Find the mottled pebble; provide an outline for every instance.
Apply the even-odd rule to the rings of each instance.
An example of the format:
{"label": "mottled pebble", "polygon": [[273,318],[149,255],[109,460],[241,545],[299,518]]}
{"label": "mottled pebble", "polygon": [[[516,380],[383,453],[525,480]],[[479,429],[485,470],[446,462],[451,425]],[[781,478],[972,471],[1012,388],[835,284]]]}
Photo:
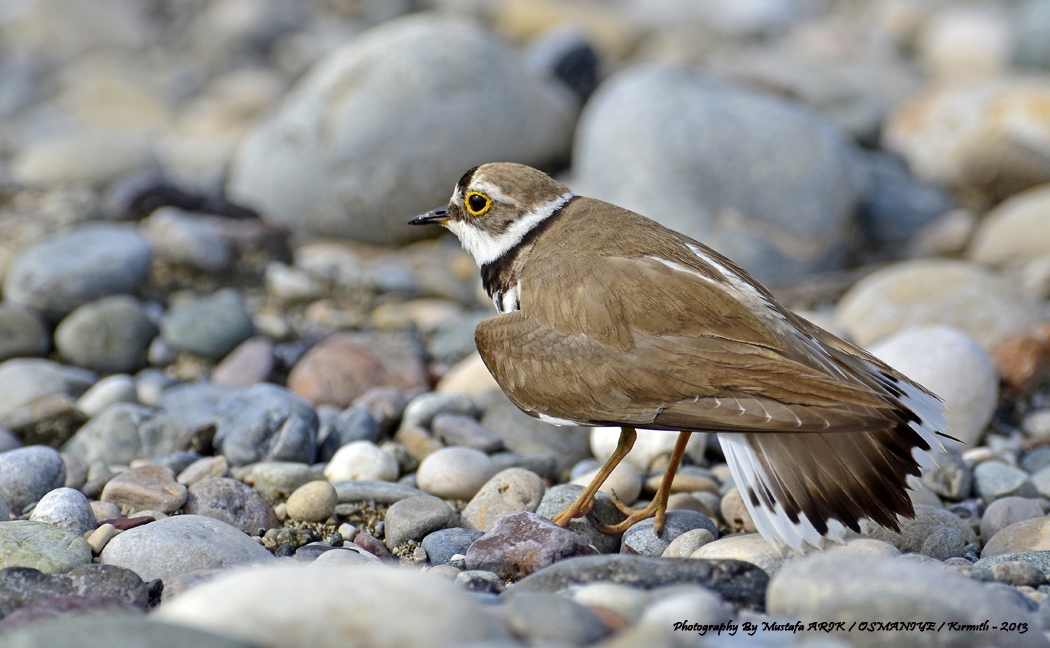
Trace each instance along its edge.
{"label": "mottled pebble", "polygon": [[153,509],[168,513],[175,511],[182,507],[187,498],[187,488],[176,482],[172,471],[164,466],[146,465],[118,474],[107,482],[100,499],[119,505],[123,510],[138,511]]}
{"label": "mottled pebble", "polygon": [[191,484],[187,491],[187,498],[183,510],[186,514],[198,515],[214,518],[236,527],[247,533],[254,535],[280,525],[276,515],[273,510],[254,489],[238,481],[223,477],[204,479]]}
{"label": "mottled pebble", "polygon": [[649,589],[672,584],[690,584],[708,587],[718,592],[727,603],[760,610],[764,608],[766,588],[770,578],[758,567],[745,561],[709,559],[705,560],[656,558],[634,555],[613,554],[607,555],[574,557],[561,560],[519,581],[513,588],[514,593],[535,590],[556,592],[568,587],[598,581]]}
{"label": "mottled pebble", "polygon": [[111,465],[127,465],[136,459],[155,458],[171,453],[175,448],[184,429],[182,421],[166,411],[153,410],[141,405],[129,403],[117,403],[101,411],[84,424],[62,448],[64,452],[79,455],[89,463],[102,462]]}
{"label": "mottled pebble", "polygon": [[654,532],[655,518],[649,518],[633,525],[622,536],[621,553],[633,553],[646,556],[660,557],[673,540],[685,532],[703,528],[709,531],[711,535],[717,538],[718,530],[717,524],[704,515],[693,511],[680,510],[666,512],[662,533],[658,537]]}
{"label": "mottled pebble", "polygon": [[166,206],[155,210],[140,223],[140,230],[150,242],[157,256],[167,261],[185,265],[201,270],[212,272],[219,271],[228,265],[233,254],[228,244],[220,235],[220,230],[209,218],[190,213],[174,207]]}
{"label": "mottled pebble", "polygon": [[420,540],[432,532],[445,527],[454,517],[454,511],[440,498],[427,495],[419,497],[406,498],[391,505],[386,514],[385,521],[385,545],[392,550],[408,540]]}
{"label": "mottled pebble", "polygon": [[177,482],[188,487],[203,480],[230,476],[230,469],[225,457],[205,457],[197,459],[177,473]]}
{"label": "mottled pebble", "polygon": [[65,468],[60,453],[51,448],[43,446],[29,446],[0,453],[0,499],[4,500],[14,513],[19,514],[25,507],[38,501],[49,491],[63,486],[65,482]]}
{"label": "mottled pebble", "polygon": [[128,530],[114,537],[106,546],[99,558],[102,564],[111,564],[131,569],[145,580],[160,579],[165,580],[188,572],[225,566],[274,561],[272,554],[236,527],[212,518],[196,515],[178,515]]}
{"label": "mottled pebble", "polygon": [[97,528],[97,523],[86,496],[78,490],[63,487],[51,491],[44,495],[33,509],[30,520],[52,524],[78,536],[83,536]]}
{"label": "mottled pebble", "polygon": [[[323,570],[297,563],[264,568],[230,570],[166,603],[150,618],[205,628],[260,645],[299,645],[306,631],[314,648],[340,648],[357,641],[362,645],[389,647],[456,646],[485,640],[506,638],[507,634],[499,623],[484,613],[466,592],[449,582],[410,571],[379,566],[330,566]],[[411,610],[412,623],[406,623],[406,610]]]}
{"label": "mottled pebble", "polygon": [[593,644],[603,638],[607,633],[605,626],[595,614],[575,601],[549,592],[529,591],[512,598],[506,603],[505,613],[508,626],[514,634],[531,642],[550,642],[557,645],[580,646]]}
{"label": "mottled pebble", "polygon": [[371,388],[353,401],[352,406],[366,411],[371,415],[378,425],[380,434],[385,434],[392,430],[394,426],[401,418],[408,401],[404,393],[395,388],[382,386]]}
{"label": "mottled pebble", "polygon": [[246,387],[266,381],[274,369],[274,344],[269,338],[262,336],[256,336],[242,342],[225,356],[216,366],[211,375],[212,382],[239,388]]}
{"label": "mottled pebble", "polygon": [[974,491],[988,503],[1001,498],[1009,496],[1026,497],[1033,497],[1037,495],[1035,487],[1024,470],[995,461],[984,461],[973,468]]}
{"label": "mottled pebble", "polygon": [[97,376],[92,372],[83,369],[68,367],[49,360],[17,358],[0,363],[0,417],[9,417],[38,400],[55,394],[80,395],[97,381]]}
{"label": "mottled pebble", "polygon": [[433,565],[446,565],[454,555],[465,555],[470,545],[485,534],[480,531],[474,531],[458,527],[440,529],[427,534],[422,538],[421,545],[426,552],[429,560]]}
{"label": "mottled pebble", "polygon": [[754,533],[757,531],[754,522],[738,489],[734,487],[725,493],[720,501],[719,511],[728,528],[734,532]]}
{"label": "mottled pebble", "polygon": [[566,557],[596,553],[594,549],[584,543],[573,533],[556,525],[547,519],[534,513],[522,512],[506,516],[499,521],[494,528],[472,544],[466,553],[468,569],[483,569],[494,572],[507,580],[517,580]]}
{"label": "mottled pebble", "polygon": [[499,520],[506,515],[522,511],[536,512],[545,491],[542,479],[533,472],[519,468],[509,468],[498,473],[485,483],[462,511],[464,527],[485,531],[491,530]]}
{"label": "mottled pebble", "polygon": [[57,526],[43,522],[15,520],[0,523],[0,569],[8,567],[31,567],[45,573],[58,573],[67,572],[76,566],[91,563],[92,551],[85,539]]}
{"label": "mottled pebble", "polygon": [[393,481],[397,479],[399,472],[398,464],[395,458],[370,441],[364,440],[349,443],[343,446],[332,456],[324,470],[324,476],[331,482],[337,482],[361,480]]}
{"label": "mottled pebble", "polygon": [[469,448],[455,447],[442,449],[428,455],[420,464],[416,477],[417,486],[423,491],[439,497],[451,499],[471,499],[496,472],[495,466],[489,456],[482,452]]}
{"label": "mottled pebble", "polygon": [[983,557],[973,565],[977,568],[985,568],[989,569],[994,565],[1001,562],[1025,562],[1033,565],[1040,569],[1049,580],[1050,578],[1050,552],[1042,551],[1031,551],[1029,552],[1006,553],[993,556]]}
{"label": "mottled pebble", "polygon": [[287,390],[272,384],[261,384],[234,391],[216,405],[215,414],[216,431],[214,442],[216,449],[222,453],[234,467],[260,461],[288,461],[310,463],[314,460],[316,452],[316,439],[319,423],[315,410],[309,403]]}
{"label": "mottled pebble", "polygon": [[106,502],[95,500],[89,502],[96,521],[100,524],[105,521],[120,517],[120,510],[118,506],[111,502]]}
{"label": "mottled pebble", "polygon": [[86,415],[90,417],[96,415],[108,406],[118,403],[138,403],[138,398],[135,381],[132,377],[125,374],[115,374],[101,379],[84,393],[76,402],[76,407]]}
{"label": "mottled pebble", "polygon": [[955,529],[948,527],[940,527],[927,537],[922,544],[921,553],[939,560],[944,560],[955,557],[960,557],[966,552],[966,546],[959,534]]}
{"label": "mottled pebble", "polygon": [[240,295],[233,289],[222,289],[209,296],[188,300],[172,306],[161,319],[160,330],[165,342],[174,349],[217,359],[221,358],[254,334],[254,326]]}
{"label": "mottled pebble", "polygon": [[102,373],[113,373],[133,371],[145,364],[147,348],[158,330],[139,301],[127,295],[115,295],[96,300],[78,307],[61,321],[54,333],[55,345],[60,354],[72,364]]}
{"label": "mottled pebble", "polygon": [[478,423],[473,417],[467,415],[446,413],[442,413],[434,416],[431,426],[433,435],[446,444],[452,446],[462,446],[476,449],[489,454],[501,450],[503,446],[503,440],[499,435]]}
{"label": "mottled pebble", "polygon": [[133,293],[145,282],[153,255],[146,240],[129,227],[123,225],[89,224],[51,236],[27,248],[13,261],[4,278],[4,298],[52,317],[61,317],[81,305],[109,295]]}
{"label": "mottled pebble", "polygon": [[310,522],[317,522],[325,520],[333,515],[338,500],[335,488],[328,481],[313,481],[305,484],[296,489],[289,497],[286,504],[288,514],[292,519]]}
{"label": "mottled pebble", "polygon": [[1018,497],[1004,497],[993,502],[987,506],[981,519],[980,530],[981,538],[986,542],[1003,529],[1019,521],[1032,518],[1043,517],[1044,513],[1042,508],[1035,500]]}

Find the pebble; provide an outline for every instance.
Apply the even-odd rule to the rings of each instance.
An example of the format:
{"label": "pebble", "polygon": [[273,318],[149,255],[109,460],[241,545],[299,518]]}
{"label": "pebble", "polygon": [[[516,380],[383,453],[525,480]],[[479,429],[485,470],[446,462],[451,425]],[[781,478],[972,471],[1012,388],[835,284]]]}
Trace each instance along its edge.
{"label": "pebble", "polygon": [[313,403],[324,403],[344,408],[374,387],[385,386],[404,391],[414,390],[428,385],[421,348],[401,340],[377,335],[340,333],[329,336],[309,349],[290,371],[287,381],[288,389]]}
{"label": "pebble", "polygon": [[[406,226],[402,214],[418,214],[446,201],[457,177],[480,160],[503,159],[537,164],[567,156],[575,114],[573,103],[531,76],[510,49],[470,22],[417,13],[376,27],[329,54],[289,94],[281,109],[250,133],[232,165],[226,189],[232,199],[257,206],[269,221],[305,233],[324,234],[381,244],[401,243],[421,237]],[[331,137],[324,136],[327,120],[348,111],[358,116]],[[408,142],[403,151],[371,152],[391,137]],[[455,88],[458,99],[454,107],[443,100],[448,88]],[[318,181],[323,186],[343,186],[340,192],[310,190]],[[407,169],[427,169],[406,185]],[[362,163],[370,165],[367,180],[356,171]],[[292,131],[304,133],[304,138],[288,138]],[[407,87],[394,79],[415,79]],[[302,160],[304,164],[287,165],[289,160]]]}
{"label": "pebble", "polygon": [[[416,427],[402,427],[395,433],[393,441],[401,446],[410,461],[403,466],[407,469],[411,470],[418,467],[419,462],[445,446],[434,438],[422,428]],[[403,464],[399,459],[399,465]]]}
{"label": "pebble", "polygon": [[431,424],[433,435],[447,445],[469,447],[489,454],[500,451],[503,447],[503,440],[499,435],[479,424],[475,419],[470,416],[446,413],[436,415]]}
{"label": "pebble", "polygon": [[676,558],[685,558],[692,557],[694,553],[704,546],[714,541],[715,537],[710,531],[704,528],[698,528],[686,532],[673,539],[661,555],[661,557]]}
{"label": "pebble", "polygon": [[403,499],[425,495],[423,491],[401,483],[373,480],[336,481],[332,484],[336,489],[340,503],[351,502],[373,501],[379,504],[392,504]]}
{"label": "pebble", "polygon": [[237,388],[248,387],[266,381],[273,371],[275,363],[274,357],[274,343],[268,338],[264,336],[254,336],[240,343],[217,364],[211,375],[212,382]]}
{"label": "pebble", "polygon": [[[761,280],[783,280],[841,266],[844,260],[846,230],[861,196],[856,177],[860,163],[858,152],[841,134],[816,117],[779,98],[719,82],[682,67],[647,65],[628,68],[602,83],[583,109],[576,135],[573,172],[583,194],[624,206],[714,247],[754,273]],[[810,242],[805,254],[795,247],[781,244],[785,239]],[[793,170],[789,177],[773,170],[790,159]],[[811,151],[803,162],[795,156],[797,150]]]}
{"label": "pebble", "polygon": [[370,389],[353,401],[352,406],[364,410],[369,413],[376,422],[379,428],[379,434],[384,435],[391,431],[402,416],[408,401],[402,392],[392,387],[375,387]]}
{"label": "pebble", "polygon": [[184,429],[183,423],[165,410],[157,411],[141,405],[128,403],[117,403],[101,411],[80,428],[76,433],[62,448],[63,452],[78,455],[90,464],[100,462],[110,465],[128,465],[136,459],[161,457],[174,451]]}
{"label": "pebble", "polygon": [[[959,623],[979,624],[990,618],[999,619],[998,623],[1031,622],[1028,607],[1018,597],[998,595],[987,585],[945,572],[942,568],[917,562],[871,556],[831,553],[810,556],[787,565],[770,581],[767,597],[767,611],[771,616],[802,620],[803,624],[833,617],[849,626],[853,622],[889,617],[898,622],[923,621],[934,611],[945,618],[960,619]],[[1015,645],[1043,645],[1043,638],[1033,640],[1018,634],[1010,640]],[[943,637],[951,637],[953,641],[967,639],[967,634],[950,630]]]}
{"label": "pebble", "polygon": [[856,343],[866,346],[884,337],[913,326],[938,324],[955,328],[967,334],[987,351],[1010,334],[1034,324],[1039,318],[1039,309],[1034,301],[1020,292],[1012,282],[979,266],[962,261],[939,259],[917,259],[893,264],[870,274],[853,285],[840,300],[834,316]]}
{"label": "pebble", "polygon": [[[272,567],[230,570],[166,603],[151,618],[161,621],[203,628],[258,645],[298,645],[308,628],[311,645],[317,648],[336,648],[355,642],[372,646],[418,648],[425,646],[453,646],[508,638],[507,631],[493,618],[489,617],[468,594],[449,582],[407,570],[378,566],[332,566],[321,571],[303,564],[284,564]],[[406,610],[411,610],[412,623],[406,623]]]}
{"label": "pebble", "polygon": [[296,489],[289,497],[287,501],[287,514],[294,520],[300,520],[310,522],[319,522],[327,519],[333,515],[338,499],[335,488],[327,481],[313,481],[305,484]]}
{"label": "pebble", "polygon": [[520,468],[509,468],[498,473],[485,483],[462,511],[463,524],[466,528],[479,530],[485,532],[490,531],[500,519],[509,514],[523,511],[536,512],[544,495],[545,489],[542,479],[536,473]]}
{"label": "pebble", "polygon": [[1001,530],[1017,522],[1028,519],[1042,517],[1044,513],[1042,508],[1035,500],[1026,498],[1010,496],[998,499],[987,506],[981,519],[980,528],[981,539],[987,542]]}
{"label": "pebble", "polygon": [[205,457],[194,460],[180,471],[173,470],[177,475],[176,482],[189,487],[205,479],[230,477],[229,465],[224,456],[217,457]]}
{"label": "pebble", "polygon": [[349,443],[343,446],[332,456],[324,470],[324,477],[331,482],[338,482],[359,480],[390,481],[396,480],[399,474],[399,468],[395,458],[370,441],[364,440]]}
{"label": "pebble", "polygon": [[379,559],[370,553],[354,545],[343,547],[336,547],[321,554],[314,560],[310,564],[319,569],[326,569],[333,566],[349,565],[374,564],[379,562]]}
{"label": "pebble", "polygon": [[328,426],[322,425],[321,434],[322,438],[318,452],[320,461],[329,461],[341,447],[357,441],[366,441],[374,443],[380,439],[380,431],[379,424],[368,410],[360,407],[351,407],[340,412]]}
{"label": "pebble", "polygon": [[264,461],[253,465],[250,474],[251,486],[267,501],[273,502],[286,499],[295,489],[310,481],[315,479],[314,474],[310,467],[302,463],[279,461]]}
{"label": "pebble", "polygon": [[10,418],[20,410],[41,399],[56,394],[80,395],[98,379],[92,372],[64,366],[48,360],[38,359],[13,359],[0,363],[0,418]]}
{"label": "pebble", "polygon": [[60,453],[53,449],[43,446],[29,446],[0,453],[0,497],[14,513],[18,514],[29,505],[37,502],[47,493],[57,488],[63,487],[65,482],[65,468]]}
{"label": "pebble", "polygon": [[[601,533],[595,526],[594,521],[607,526],[618,524],[627,518],[617,509],[608,495],[598,492],[592,511],[585,516],[571,520],[566,528],[575,534],[585,543],[596,548],[601,554],[619,552],[622,534],[612,535]],[[536,512],[549,519],[567,509],[584,491],[584,487],[572,484],[560,484],[547,489]]]}
{"label": "pebble", "polygon": [[990,566],[996,581],[1015,586],[1039,587],[1047,583],[1047,578],[1041,569],[1030,563],[1018,561],[1003,561]]}
{"label": "pebble", "polygon": [[[189,485],[183,510],[186,514],[210,517],[234,526],[251,535],[261,535],[260,532],[281,526],[273,510],[255,490],[243,483],[226,477],[216,477],[203,479]],[[292,517],[296,517],[293,513],[289,513]]]}
{"label": "pebble", "polygon": [[111,502],[105,502],[97,500],[91,500],[90,505],[93,513],[98,524],[102,524],[104,521],[114,519],[120,517],[120,510],[118,506]]}
{"label": "pebble", "polygon": [[996,206],[983,217],[971,241],[968,251],[969,258],[981,264],[992,266],[1014,265],[1050,255],[1050,225],[1045,217],[1046,210],[1050,207],[1050,186],[1042,185],[1016,194]]}
{"label": "pebble", "polygon": [[16,567],[0,570],[0,610],[6,617],[24,606],[40,599],[58,596],[72,596],[105,598],[121,602],[131,611],[142,610],[147,607],[149,594],[148,585],[132,571],[110,565],[86,564],[61,573],[45,573],[33,568]]}
{"label": "pebble", "polygon": [[499,391],[500,389],[478,353],[474,351],[456,364],[440,379],[435,387],[436,393],[451,394],[463,394],[476,398]]}
{"label": "pebble", "polygon": [[166,513],[171,513],[181,508],[186,501],[188,496],[186,487],[175,481],[175,476],[171,470],[162,466],[146,465],[120,473],[108,481],[103,489],[101,499],[119,505],[122,510],[135,511],[156,510]]}
{"label": "pebble", "polygon": [[1019,521],[1006,527],[990,538],[984,546],[980,554],[982,558],[1010,553],[1045,551],[1050,550],[1050,517],[1039,517]]}
{"label": "pebble", "polygon": [[[628,462],[622,461],[613,470],[598,491],[616,496],[623,503],[629,505],[637,501],[642,489],[642,475],[636,467]],[[601,469],[594,469],[572,480],[572,484],[587,487]]]}
{"label": "pebble", "polygon": [[502,436],[505,449],[520,455],[547,455],[555,458],[558,472],[564,471],[580,461],[592,457],[589,445],[589,432],[587,428],[572,426],[555,426],[530,417],[522,412],[501,392],[492,392],[482,397],[479,404],[483,412],[480,420],[480,424]]}
{"label": "pebble", "polygon": [[578,603],[592,609],[598,607],[611,610],[622,617],[628,624],[634,624],[638,622],[650,601],[648,593],[641,588],[601,581],[595,581],[589,583],[572,587],[566,591]]}
{"label": "pebble", "polygon": [[922,480],[923,485],[939,497],[952,501],[959,501],[970,494],[972,485],[972,476],[971,469],[958,453],[953,451],[946,451],[935,456],[934,460],[936,465],[932,468],[923,471]]}
{"label": "pebble", "polygon": [[13,520],[0,524],[0,569],[8,567],[29,567],[47,573],[66,573],[75,567],[90,563],[92,558],[91,548],[85,539],[55,525],[43,522],[24,520]]}
{"label": "pebble", "polygon": [[469,548],[466,555],[468,569],[482,569],[493,572],[506,580],[517,580],[563,559],[573,556],[596,554],[595,550],[581,541],[575,534],[534,513],[522,512],[506,516],[499,521],[494,528],[476,541]]}
{"label": "pebble", "polygon": [[948,527],[940,527],[927,537],[923,542],[920,552],[935,559],[944,561],[949,558],[960,557],[966,552],[966,546],[959,534],[955,529]]}
{"label": "pebble", "polygon": [[313,406],[293,393],[274,384],[261,384],[234,391],[217,404],[215,410],[216,431],[214,441],[215,448],[235,467],[259,461],[286,461],[312,463],[316,454],[316,441],[319,421]]}
{"label": "pebble", "polygon": [[251,643],[220,635],[191,628],[156,621],[144,616],[129,615],[126,610],[101,609],[91,614],[70,614],[42,623],[33,623],[13,630],[4,637],[15,645],[38,646],[64,646],[86,648],[92,645],[87,641],[98,642],[103,645],[149,646],[176,645],[194,646],[198,648],[250,648]]}
{"label": "pebble", "polygon": [[23,443],[19,437],[10,431],[2,428],[0,428],[0,453],[23,447]]}
{"label": "pebble", "polygon": [[491,572],[483,570],[466,570],[457,574],[454,579],[455,583],[469,591],[484,594],[493,594],[497,595],[504,591],[506,587],[502,579],[497,575]]}
{"label": "pebble", "polygon": [[416,475],[417,486],[422,490],[433,495],[448,499],[471,499],[496,472],[495,466],[490,458],[485,453],[469,448],[456,447],[440,449],[429,455],[421,462]]}
{"label": "pebble", "polygon": [[[641,471],[647,471],[656,468],[656,463],[670,457],[678,438],[677,434],[661,430],[644,430],[637,430],[637,437],[634,445],[624,461],[631,464]],[[603,463],[611,456],[615,449],[620,435],[620,427],[597,427],[590,430],[590,446],[593,456]],[[708,435],[700,433],[693,433],[686,445],[686,454],[701,462]]]}
{"label": "pebble", "polygon": [[654,591],[651,595],[654,601],[647,607],[638,624],[673,628],[675,623],[686,619],[691,623],[705,625],[716,625],[729,622],[732,617],[731,611],[716,593],[706,588],[681,585],[677,585]]}
{"label": "pebble", "polygon": [[719,508],[719,513],[729,529],[734,532],[755,533],[757,530],[752,517],[738,489],[732,488],[724,494],[720,501]]}
{"label": "pebble", "polygon": [[951,429],[951,435],[961,441],[964,447],[973,447],[978,444],[997,406],[999,377],[990,355],[965,333],[947,326],[918,326],[904,329],[869,347],[871,353],[905,375],[939,396],[944,402],[946,409],[944,417]]}
{"label": "pebble", "polygon": [[991,502],[997,499],[1010,496],[1025,497],[1033,497],[1037,495],[1035,487],[1024,470],[995,461],[985,461],[976,465],[973,470],[974,482],[974,491],[987,502]]}
{"label": "pebble", "polygon": [[422,538],[421,545],[425,551],[432,565],[446,565],[456,555],[466,555],[468,549],[472,543],[484,535],[482,531],[469,530],[461,527],[453,527],[433,531],[427,534]]}
{"label": "pebble", "polygon": [[77,489],[63,487],[51,491],[44,495],[32,510],[29,520],[48,523],[66,530],[77,536],[84,536],[97,528],[97,523],[86,496]]}
{"label": "pebble", "polygon": [[138,397],[134,378],[125,374],[114,374],[101,379],[85,392],[76,402],[76,407],[88,417],[93,417],[111,405],[119,403],[138,403]]}
{"label": "pebble", "polygon": [[537,591],[528,591],[512,598],[505,604],[505,617],[509,628],[516,635],[530,642],[550,642],[556,645],[581,646],[590,645],[602,639],[607,633],[605,626],[597,616],[587,608],[572,600],[552,593]]}
{"label": "pebble", "polygon": [[174,207],[161,207],[140,222],[140,231],[149,241],[157,256],[167,261],[188,266],[208,272],[216,272],[230,265],[232,254],[229,244],[221,237],[221,231],[210,218],[189,213]]}
{"label": "pebble", "polygon": [[147,581],[157,578],[165,581],[178,575],[197,570],[274,561],[272,554],[236,527],[212,518],[196,515],[177,515],[125,531],[110,540],[99,557],[100,563],[124,567],[133,571]]}
{"label": "pebble", "polygon": [[906,518],[900,519],[902,529],[900,533],[879,527],[865,534],[878,540],[883,540],[892,544],[903,552],[913,552],[920,551],[926,539],[942,527],[947,527],[956,531],[965,544],[977,543],[977,537],[975,531],[964,521],[957,516],[943,509],[924,505],[915,505],[915,517],[910,519]]}
{"label": "pebble", "polygon": [[12,263],[4,275],[4,300],[27,307],[52,318],[60,318],[82,305],[110,295],[135,293],[146,281],[152,257],[148,243],[132,229],[124,225],[88,224],[51,236],[23,250]]}
{"label": "pebble", "polygon": [[240,295],[233,289],[222,289],[209,296],[191,299],[174,305],[165,313],[160,322],[160,330],[164,340],[172,349],[189,352],[209,358],[220,359],[254,334],[254,326]]}
{"label": "pebble", "polygon": [[113,295],[96,300],[77,307],[59,323],[54,335],[56,350],[73,365],[103,373],[115,373],[132,371],[145,365],[147,348],[157,332],[157,328],[147,315],[142,305],[134,298],[124,295]]}
{"label": "pebble", "polygon": [[91,548],[93,555],[98,556],[105,547],[108,542],[115,536],[117,531],[114,525],[110,523],[106,523],[99,526],[86,537],[88,543]]}
{"label": "pebble", "polygon": [[776,575],[783,567],[797,556],[790,553],[786,555],[780,552],[757,533],[748,533],[730,536],[718,539],[701,546],[688,557],[695,559],[717,559],[722,560],[729,559],[742,560],[755,565],[759,567],[771,577]]}
{"label": "pebble", "polygon": [[401,428],[422,428],[431,429],[435,418],[443,414],[457,414],[472,418],[477,412],[477,408],[472,398],[462,394],[446,394],[435,392],[427,392],[414,398],[405,406],[401,422]]}
{"label": "pebble", "polygon": [[682,534],[695,529],[706,529],[716,538],[718,533],[718,525],[705,515],[694,511],[681,510],[666,512],[662,534],[658,536],[654,533],[655,518],[648,518],[633,525],[623,535],[620,553],[633,553],[641,555],[658,557],[662,555],[672,541]]}
{"label": "pebble", "polygon": [[30,310],[20,305],[5,301],[0,303],[0,328],[4,333],[3,339],[0,339],[0,361],[18,357],[45,356],[51,348],[51,337],[40,318]]}
{"label": "pebble", "polygon": [[1046,381],[1050,374],[1050,328],[1044,324],[1007,336],[992,349],[992,355],[1004,385],[1019,394],[1028,394]]}
{"label": "pebble", "polygon": [[[1020,467],[1032,476],[1050,465],[1050,447],[1046,446],[1039,446],[1025,453],[1021,460]],[[1039,412],[1047,412],[1046,417],[1050,423],[1050,410],[1039,410]],[[1032,434],[1029,430],[1025,431]]]}
{"label": "pebble", "polygon": [[980,558],[974,565],[977,568],[985,568],[989,569],[996,564],[1003,562],[1023,562],[1034,565],[1042,571],[1045,577],[1050,578],[1050,553],[1043,551],[1032,551],[1028,552],[1008,553]]}
{"label": "pebble", "polygon": [[670,559],[620,554],[581,556],[559,561],[519,581],[513,588],[515,593],[535,590],[557,592],[571,586],[583,585],[597,581],[646,589],[675,584],[701,585],[717,591],[723,600],[733,605],[761,610],[764,605],[769,577],[757,566],[738,560],[715,560]]}

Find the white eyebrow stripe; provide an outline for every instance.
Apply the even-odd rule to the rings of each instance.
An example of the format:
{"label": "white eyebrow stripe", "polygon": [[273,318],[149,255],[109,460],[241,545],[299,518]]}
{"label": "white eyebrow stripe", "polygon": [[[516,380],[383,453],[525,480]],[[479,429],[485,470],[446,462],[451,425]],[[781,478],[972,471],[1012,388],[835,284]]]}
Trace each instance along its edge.
{"label": "white eyebrow stripe", "polygon": [[475,179],[468,187],[468,193],[471,191],[478,191],[485,194],[494,201],[510,204],[516,206],[520,206],[521,202],[514,198],[504,193],[497,185],[482,179]]}

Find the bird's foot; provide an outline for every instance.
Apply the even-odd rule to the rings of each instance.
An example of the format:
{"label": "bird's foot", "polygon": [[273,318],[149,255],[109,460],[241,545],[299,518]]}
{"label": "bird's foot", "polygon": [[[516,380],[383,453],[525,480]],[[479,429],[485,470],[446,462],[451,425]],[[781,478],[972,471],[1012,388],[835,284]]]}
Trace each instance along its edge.
{"label": "bird's foot", "polygon": [[[590,513],[594,506],[594,496],[586,498],[582,497],[573,502],[568,508],[551,518],[554,523],[564,528],[567,527],[572,520],[578,518],[585,516]],[[580,501],[585,499],[587,501]]]}
{"label": "bird's foot", "polygon": [[620,511],[627,515],[626,519],[614,525],[607,525],[596,522],[594,523],[597,530],[604,534],[613,535],[621,534],[635,524],[651,517],[655,517],[653,529],[656,536],[661,536],[666,512],[666,504],[655,501],[644,508],[636,510],[628,507],[614,497],[614,502]]}

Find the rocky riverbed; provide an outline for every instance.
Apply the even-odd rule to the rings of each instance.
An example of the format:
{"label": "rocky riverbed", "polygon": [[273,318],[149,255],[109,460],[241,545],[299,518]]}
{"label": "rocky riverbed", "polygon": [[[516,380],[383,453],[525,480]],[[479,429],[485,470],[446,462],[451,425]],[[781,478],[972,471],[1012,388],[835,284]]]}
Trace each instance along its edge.
{"label": "rocky riverbed", "polygon": [[[768,0],[416,0],[19,0],[0,10],[0,646],[361,646],[510,648],[516,646],[1048,646],[1050,638],[1050,1]],[[589,516],[560,529],[548,520],[572,501],[615,445],[618,430],[552,427],[523,415],[500,392],[474,351],[473,327],[493,313],[472,260],[453,239],[406,226],[408,218],[444,203],[466,168],[497,159],[543,167],[581,193],[629,207],[710,244],[767,282],[789,307],[862,346],[943,397],[956,439],[913,491],[916,518],[805,556],[778,553],[757,534],[713,436],[695,435],[674,485],[664,534],[642,521],[617,538],[594,528],[623,518],[604,493]],[[634,450],[606,485],[636,508],[653,496],[677,435],[642,431]]]}

